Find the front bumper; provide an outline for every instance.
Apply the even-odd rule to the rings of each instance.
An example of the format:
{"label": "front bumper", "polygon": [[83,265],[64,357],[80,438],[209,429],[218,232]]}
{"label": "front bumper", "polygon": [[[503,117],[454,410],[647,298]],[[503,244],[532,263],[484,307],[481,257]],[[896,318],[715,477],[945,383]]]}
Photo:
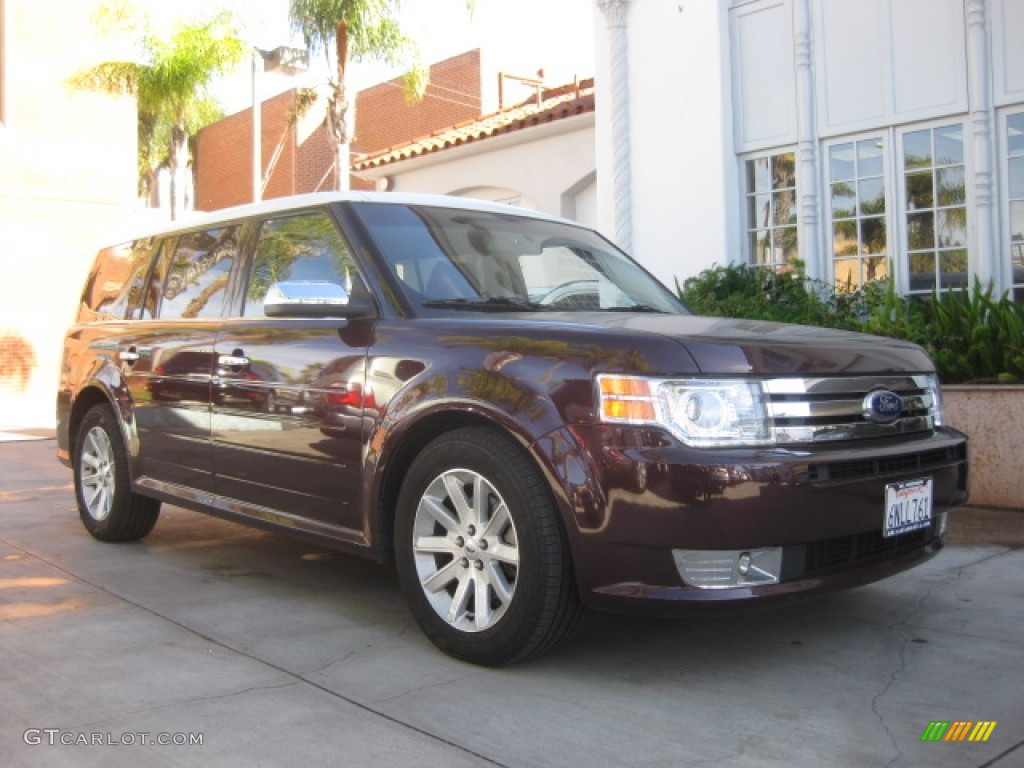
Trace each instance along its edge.
{"label": "front bumper", "polygon": [[[851,587],[881,579],[924,561],[941,550],[946,514],[968,498],[967,439],[948,428],[925,435],[844,445],[813,446],[813,450],[689,450],[659,430],[599,427],[567,427],[537,443],[559,480],[579,588],[584,602],[609,608],[664,611],[673,604],[718,603]],[[711,558],[769,553],[767,563],[778,553],[777,579],[760,583],[753,576],[733,586],[709,588],[686,583],[680,552],[708,552]],[[882,537],[886,484],[930,477],[933,483],[933,522],[928,528],[892,538]]]}

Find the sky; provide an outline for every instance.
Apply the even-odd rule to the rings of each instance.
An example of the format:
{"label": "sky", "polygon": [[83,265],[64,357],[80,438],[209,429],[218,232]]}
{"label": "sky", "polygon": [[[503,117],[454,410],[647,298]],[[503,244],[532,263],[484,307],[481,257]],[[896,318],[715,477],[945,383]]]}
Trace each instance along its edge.
{"label": "sky", "polygon": [[[400,5],[403,30],[419,44],[424,63],[436,62],[477,47],[499,60],[502,69],[524,76],[535,76],[537,66],[544,68],[547,85],[559,85],[593,75],[593,24],[594,0],[477,0],[471,17],[464,0],[406,0]],[[271,49],[281,45],[301,46],[301,40],[293,37],[288,25],[288,0],[221,0],[219,6],[207,0],[178,0],[174,4],[161,0],[142,0],[155,24],[173,24],[174,20],[203,18],[212,8],[225,7],[233,11],[242,24],[242,36],[257,47]],[[250,75],[248,65],[213,89],[228,114],[246,108],[251,104]],[[309,86],[325,81],[326,71],[322,61],[314,61],[311,72],[294,80],[269,74],[261,79],[261,94],[265,99],[277,91],[296,86]],[[401,75],[401,72],[377,64],[355,63],[352,76],[358,89]]]}

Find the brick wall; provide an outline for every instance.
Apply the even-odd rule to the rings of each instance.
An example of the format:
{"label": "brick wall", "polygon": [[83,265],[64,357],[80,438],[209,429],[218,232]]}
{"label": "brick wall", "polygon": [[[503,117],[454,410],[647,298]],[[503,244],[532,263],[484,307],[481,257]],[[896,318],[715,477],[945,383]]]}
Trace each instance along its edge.
{"label": "brick wall", "polygon": [[430,71],[430,81],[424,99],[410,103],[405,100],[400,79],[392,80],[367,89],[358,94],[356,105],[356,136],[353,145],[353,152],[368,153],[387,148],[427,135],[436,130],[481,117],[481,76],[480,53],[478,48],[432,65]]}
{"label": "brick wall", "polygon": [[[474,50],[432,65],[430,83],[423,100],[406,103],[399,78],[360,91],[356,103],[356,135],[352,147],[353,153],[366,153],[403,143],[449,126],[480,117],[480,50]],[[264,171],[268,168],[278,142],[285,139],[280,159],[270,175],[263,197],[267,199],[294,194],[335,189],[333,163],[335,150],[324,123],[324,96],[291,128],[287,122],[295,97],[295,91],[288,91],[264,102],[262,109],[263,134],[262,139]],[[251,201],[252,109],[246,109],[202,129],[197,136],[195,160],[196,207],[201,210],[214,210]],[[352,189],[372,189],[372,182],[352,177]]]}
{"label": "brick wall", "polygon": [[[200,210],[215,210],[252,201],[252,110],[248,109],[227,117],[198,131],[196,141],[195,166],[196,208]],[[299,188],[295,170],[297,160],[296,129],[287,121],[295,100],[295,91],[288,91],[263,102],[261,111],[262,125],[262,161],[264,175],[270,169],[276,153],[277,157],[263,193],[264,198],[280,197],[310,190]]]}

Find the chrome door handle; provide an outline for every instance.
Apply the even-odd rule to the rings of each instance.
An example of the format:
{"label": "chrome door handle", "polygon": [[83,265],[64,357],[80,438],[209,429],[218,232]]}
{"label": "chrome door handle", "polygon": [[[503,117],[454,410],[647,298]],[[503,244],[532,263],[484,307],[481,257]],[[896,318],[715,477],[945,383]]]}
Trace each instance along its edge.
{"label": "chrome door handle", "polygon": [[249,358],[244,356],[230,355],[220,355],[218,358],[219,365],[230,368],[237,368],[245,366],[249,364]]}
{"label": "chrome door handle", "polygon": [[140,354],[133,347],[128,350],[123,350],[119,351],[118,356],[120,360],[131,365],[137,362],[140,358]]}

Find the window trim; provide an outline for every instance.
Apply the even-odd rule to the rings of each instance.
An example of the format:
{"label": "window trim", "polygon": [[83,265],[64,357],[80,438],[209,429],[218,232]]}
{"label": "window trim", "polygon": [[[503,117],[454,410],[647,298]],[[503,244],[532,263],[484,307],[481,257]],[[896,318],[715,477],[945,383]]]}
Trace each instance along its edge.
{"label": "window trim", "polygon": [[[905,158],[903,152],[903,138],[906,134],[926,130],[933,131],[939,128],[960,125],[963,131],[965,194],[964,206],[967,213],[965,248],[967,252],[967,286],[973,285],[980,271],[979,256],[977,252],[976,223],[977,217],[972,180],[973,176],[972,152],[970,143],[971,125],[968,114],[958,114],[936,119],[893,126],[889,129],[893,137],[893,147],[898,147],[898,154],[894,159],[893,177],[894,191],[897,183],[902,185],[906,171]],[[931,295],[919,291],[912,294],[910,290],[910,253],[907,223],[908,208],[905,193],[901,192],[896,196],[898,219],[897,223],[900,249],[899,272],[897,285],[901,294],[905,296],[915,295],[922,296]],[[952,288],[945,288],[939,292],[944,292]]]}
{"label": "window trim", "polygon": [[828,260],[825,278],[831,285],[835,285],[835,260],[832,246],[831,169],[828,161],[830,149],[834,146],[880,137],[883,141],[883,165],[886,206],[887,246],[890,273],[897,291],[901,296],[926,295],[921,293],[910,294],[910,254],[907,226],[908,205],[903,184],[906,170],[903,149],[903,136],[908,133],[958,125],[962,126],[964,138],[965,205],[968,214],[967,219],[966,249],[968,254],[967,270],[972,283],[979,271],[980,257],[977,251],[975,200],[973,185],[973,162],[970,143],[970,120],[967,114],[959,114],[931,120],[918,121],[829,137],[821,141],[820,204],[822,249]]}
{"label": "window trim", "polygon": [[1000,201],[1000,209],[998,213],[998,274],[1002,277],[1006,289],[1012,297],[1019,293],[1024,294],[1024,276],[1020,282],[1015,282],[1013,270],[1013,250],[1009,167],[1010,163],[1008,126],[1009,117],[1017,115],[1024,115],[1024,103],[1018,103],[998,109],[996,118],[997,142],[997,161],[998,193]]}
{"label": "window trim", "polygon": [[[833,180],[831,175],[830,152],[833,147],[845,144],[853,144],[855,148],[859,142],[874,139],[882,139],[882,174],[885,205],[886,248],[889,276],[902,292],[901,264],[893,250],[894,238],[899,235],[894,228],[894,192],[891,127],[861,131],[829,138],[821,142],[820,166],[821,170],[820,206],[822,226],[818,235],[822,240],[822,253],[826,254],[827,264],[823,278],[832,286],[836,286],[835,257],[833,246],[833,229],[834,223],[831,201],[831,187]],[[859,222],[859,215],[853,219]]]}
{"label": "window trim", "polygon": [[[804,184],[798,146],[794,144],[785,144],[738,155],[739,164],[738,171],[740,177],[738,186],[741,226],[742,245],[740,250],[742,261],[747,267],[761,267],[770,268],[776,271],[786,266],[787,262],[764,264],[755,262],[751,241],[751,234],[760,228],[751,226],[748,204],[753,192],[748,189],[747,182],[748,178],[747,167],[748,162],[771,158],[791,153],[794,157],[794,204],[796,211],[796,220],[794,226],[796,232],[798,257],[804,264],[804,270],[810,272],[814,267],[805,261],[805,246],[803,242],[803,218],[801,202],[801,190]],[[778,228],[773,222],[768,231],[774,232]]]}

